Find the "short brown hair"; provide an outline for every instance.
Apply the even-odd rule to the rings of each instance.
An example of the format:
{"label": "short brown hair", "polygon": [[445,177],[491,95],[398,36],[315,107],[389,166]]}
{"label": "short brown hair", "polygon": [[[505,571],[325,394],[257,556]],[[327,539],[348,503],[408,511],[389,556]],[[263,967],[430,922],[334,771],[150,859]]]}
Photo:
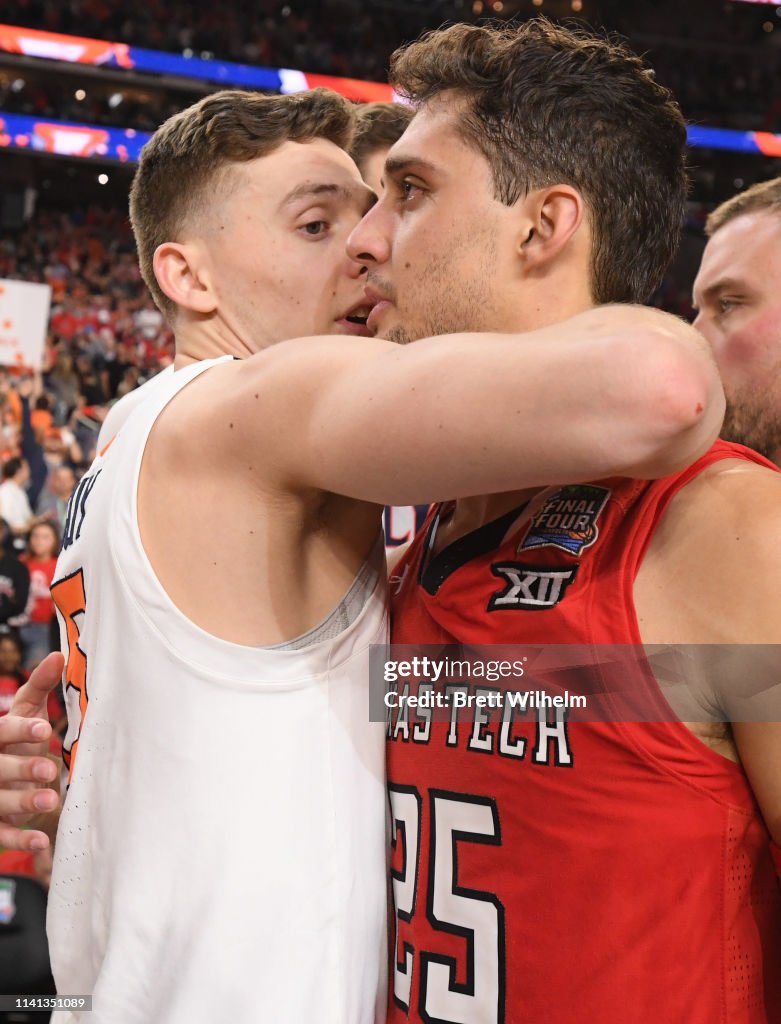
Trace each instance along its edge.
{"label": "short brown hair", "polygon": [[354,116],[352,105],[337,93],[321,88],[288,96],[266,95],[229,89],[212,94],[167,120],[143,148],[130,193],[130,216],[136,242],[142,275],[157,305],[171,323],[177,307],[160,289],[153,272],[154,251],[164,242],[175,241],[185,221],[192,222],[218,187],[227,166],[268,155],[287,140],[303,142],[322,137],[347,150],[352,139]]}
{"label": "short brown hair", "polygon": [[536,18],[522,24],[486,27],[459,24],[429,33],[392,55],[390,79],[397,90],[418,106],[449,89],[467,101],[459,122],[464,139],[482,153],[491,167],[497,199],[510,206],[530,190],[558,183],[567,183],[581,192],[589,212],[593,236],[591,289],[595,302],[645,301],[658,286],[676,248],[683,219],[687,186],[685,166],[686,126],[671,93],[654,81],[653,73],[637,55],[614,41]]}
{"label": "short brown hair", "polygon": [[377,150],[389,148],[400,138],[414,116],[415,110],[407,104],[388,102],[374,102],[363,104],[356,108],[356,123],[355,132],[350,153],[362,174],[364,170],[363,162]]}
{"label": "short brown hair", "polygon": [[762,210],[768,210],[781,214],[781,176],[754,185],[724,202],[711,212],[706,221],[706,233],[710,237],[727,222],[739,216]]}

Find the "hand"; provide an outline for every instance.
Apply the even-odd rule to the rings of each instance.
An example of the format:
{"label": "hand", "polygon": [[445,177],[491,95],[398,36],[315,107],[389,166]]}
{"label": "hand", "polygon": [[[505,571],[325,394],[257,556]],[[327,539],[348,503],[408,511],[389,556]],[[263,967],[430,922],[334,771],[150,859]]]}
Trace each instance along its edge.
{"label": "hand", "polygon": [[63,656],[57,652],[47,656],[33,672],[29,679],[17,692],[8,714],[0,720],[0,845],[17,850],[42,850],[49,846],[49,839],[45,832],[21,828],[36,816],[54,811],[59,805],[59,794],[49,787],[57,778],[57,765],[47,757],[48,743],[52,730],[48,721],[47,706],[48,695],[61,679],[63,668]]}

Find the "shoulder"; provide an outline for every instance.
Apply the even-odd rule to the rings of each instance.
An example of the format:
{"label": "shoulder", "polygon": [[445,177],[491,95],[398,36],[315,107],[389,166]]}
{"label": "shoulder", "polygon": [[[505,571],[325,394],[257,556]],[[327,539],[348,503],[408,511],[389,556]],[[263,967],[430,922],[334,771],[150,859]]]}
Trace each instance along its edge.
{"label": "shoulder", "polygon": [[760,464],[737,458],[727,458],[708,466],[681,489],[670,504],[670,516],[673,520],[685,515],[697,515],[701,520],[702,529],[707,532],[745,523],[748,528],[762,520],[764,526],[781,525],[781,472]]}
{"label": "shoulder", "polygon": [[781,473],[762,465],[740,459],[729,458],[709,465],[682,487],[673,498],[659,526],[659,534],[665,539],[673,541],[677,539],[693,552],[706,552],[711,548],[720,563],[731,553],[757,551],[768,548],[768,542],[778,536],[778,557],[781,562]]}
{"label": "shoulder", "polygon": [[[165,458],[183,468],[192,463],[200,465],[213,461],[211,457],[216,445],[222,440],[222,431],[230,431],[233,418],[229,415],[238,377],[238,362],[227,360],[209,367],[192,377],[187,368],[177,371],[186,375],[178,389],[174,373],[167,375],[167,381],[157,378],[144,387],[149,388],[147,395],[159,409],[156,413],[144,400],[143,388],[127,398],[138,396],[122,413],[135,414],[143,405],[154,418],[149,434],[146,457],[151,453],[157,458]],[[170,389],[170,397],[165,397],[166,383]],[[129,415],[122,415],[122,422],[129,420]]]}
{"label": "shoulder", "polygon": [[153,393],[156,388],[164,384],[173,377],[174,371],[173,365],[168,367],[139,387],[122,397],[111,406],[101,426],[98,437],[97,446],[98,452],[116,435],[131,413]]}
{"label": "shoulder", "polygon": [[778,589],[778,580],[781,575],[781,474],[767,467],[740,460],[727,459],[710,466],[691,481],[675,496],[661,523],[655,543],[665,578],[676,581],[676,592],[687,606],[696,610],[702,621],[722,622],[719,633],[734,643],[775,643],[781,641]]}

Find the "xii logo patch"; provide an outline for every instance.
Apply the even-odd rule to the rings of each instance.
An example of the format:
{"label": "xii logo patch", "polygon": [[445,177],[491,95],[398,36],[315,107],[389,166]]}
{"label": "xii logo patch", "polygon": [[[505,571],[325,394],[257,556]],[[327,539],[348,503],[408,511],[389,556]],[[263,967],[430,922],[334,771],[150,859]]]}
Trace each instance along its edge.
{"label": "xii logo patch", "polygon": [[487,608],[488,611],[507,609],[536,610],[553,607],[563,600],[567,589],[576,577],[578,569],[577,565],[570,568],[550,568],[526,565],[516,562],[491,565],[492,573],[504,581],[506,585],[503,590],[492,595]]}
{"label": "xii logo patch", "polygon": [[533,519],[517,551],[530,550],[542,547],[555,547],[577,557],[586,548],[594,544],[599,534],[597,521],[611,494],[609,489],[588,484],[563,486],[547,498],[543,506]]}

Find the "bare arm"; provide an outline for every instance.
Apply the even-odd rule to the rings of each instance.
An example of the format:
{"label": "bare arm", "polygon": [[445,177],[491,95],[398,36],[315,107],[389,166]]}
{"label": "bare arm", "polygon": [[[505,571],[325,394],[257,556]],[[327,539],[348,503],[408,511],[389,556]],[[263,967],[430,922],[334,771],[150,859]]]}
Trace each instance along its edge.
{"label": "bare arm", "polygon": [[735,607],[732,642],[747,645],[745,654],[729,659],[738,669],[725,674],[719,682],[721,702],[732,723],[734,737],[741,761],[772,838],[776,844],[781,845],[781,596],[778,585],[781,568],[781,474],[753,473],[750,486],[740,485],[736,478],[724,480],[724,496],[731,499],[731,529],[727,534],[721,566],[726,578],[735,582],[722,590],[722,597]]}
{"label": "bare arm", "polygon": [[781,722],[768,723],[733,723],[733,729],[741,760],[772,838],[777,845],[781,847]]}
{"label": "bare arm", "polygon": [[686,645],[686,657],[694,659],[706,702],[730,722],[737,752],[774,840],[781,844],[781,594],[777,583],[781,575],[781,473],[730,460],[710,467],[675,497],[659,529],[658,553],[652,555],[652,586],[641,582],[638,610],[644,622],[644,638],[652,634],[652,642]]}
{"label": "bare arm", "polygon": [[667,474],[689,463],[715,440],[723,415],[723,395],[715,367],[699,334],[678,319],[643,307],[614,306],[595,309],[565,322],[524,335],[458,335],[424,340],[402,347],[368,339],[304,339],[278,345],[234,367],[233,386],[214,403],[210,434],[218,447],[230,452],[262,451],[264,481],[276,480],[284,487],[329,491],[377,503],[407,504],[618,475],[652,477]]}

